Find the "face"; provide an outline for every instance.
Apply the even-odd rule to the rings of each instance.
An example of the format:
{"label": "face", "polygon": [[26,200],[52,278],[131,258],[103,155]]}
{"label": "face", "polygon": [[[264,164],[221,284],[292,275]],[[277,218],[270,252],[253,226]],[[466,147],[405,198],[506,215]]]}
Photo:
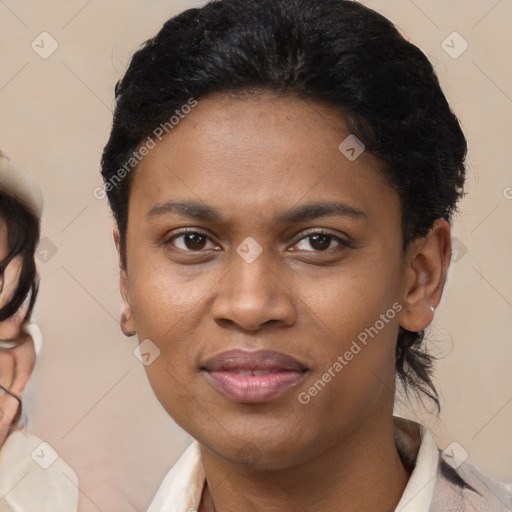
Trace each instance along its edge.
{"label": "face", "polygon": [[[9,264],[6,268],[4,274],[0,278],[0,308],[4,307],[11,299],[17,287],[22,267],[22,260],[21,256],[16,256]],[[6,320],[0,322],[0,341],[16,341],[21,335],[21,327],[24,321],[28,307],[30,301],[26,300],[23,305],[14,316]],[[4,220],[0,218],[0,261],[2,261],[9,255],[8,236],[8,228]]]}
{"label": "face", "polygon": [[255,463],[263,468],[283,468],[311,458],[392,411],[394,396],[394,363],[397,332],[407,308],[402,306],[409,286],[402,251],[400,199],[381,174],[378,161],[367,152],[349,160],[337,147],[350,135],[341,113],[317,103],[262,95],[239,100],[216,94],[200,101],[190,114],[142,160],[134,174],[130,192],[127,237],[127,268],[121,272],[121,286],[127,314],[123,327],[137,332],[147,361],[146,372],[157,398],[176,422],[209,449],[230,461]]}

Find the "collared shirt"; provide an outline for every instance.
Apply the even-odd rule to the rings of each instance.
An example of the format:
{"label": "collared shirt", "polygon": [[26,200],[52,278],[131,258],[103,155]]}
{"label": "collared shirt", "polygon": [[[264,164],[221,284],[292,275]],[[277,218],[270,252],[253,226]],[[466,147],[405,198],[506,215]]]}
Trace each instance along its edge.
{"label": "collared shirt", "polygon": [[[413,421],[395,416],[393,418],[395,443],[404,464],[412,469],[407,485],[394,512],[462,512],[466,511],[491,512],[512,512],[512,485],[503,483],[487,475],[464,461],[466,454],[461,446],[456,444],[441,452],[427,428]],[[205,483],[205,474],[201,459],[199,443],[195,441],[188,448],[164,479],[147,512],[195,512],[199,509],[202,493]]]}

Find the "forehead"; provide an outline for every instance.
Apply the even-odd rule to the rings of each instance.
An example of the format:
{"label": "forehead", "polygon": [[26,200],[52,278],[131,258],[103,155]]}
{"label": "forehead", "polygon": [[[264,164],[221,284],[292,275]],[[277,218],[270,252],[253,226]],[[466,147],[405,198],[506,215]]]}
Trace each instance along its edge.
{"label": "forehead", "polygon": [[277,97],[267,93],[255,96],[235,98],[227,95],[214,95],[198,101],[198,105],[140,161],[133,178],[130,197],[130,208],[145,208],[170,199],[170,195],[196,199],[245,216],[249,210],[265,217],[307,197],[311,200],[358,199],[360,206],[393,193],[381,172],[378,160],[365,151],[357,159],[349,160],[338,147],[352,135],[341,112],[325,104],[300,99]]}

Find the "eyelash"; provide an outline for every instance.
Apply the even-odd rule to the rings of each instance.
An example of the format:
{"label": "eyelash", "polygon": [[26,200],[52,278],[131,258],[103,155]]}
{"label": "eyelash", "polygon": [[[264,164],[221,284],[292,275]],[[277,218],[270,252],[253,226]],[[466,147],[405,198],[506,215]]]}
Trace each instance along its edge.
{"label": "eyelash", "polygon": [[[325,230],[320,229],[308,233],[294,243],[295,246],[302,241],[317,235],[321,235],[329,237],[329,238],[338,242],[339,246],[348,248],[352,247],[350,242]],[[210,237],[204,232],[197,230],[185,230],[174,234],[163,242],[165,246],[172,245],[172,242],[180,237],[192,234],[199,235],[211,241]],[[330,253],[337,248],[333,249],[305,251],[321,254],[322,253]],[[201,253],[201,250],[195,251],[191,250],[177,249],[179,251],[190,253]]]}

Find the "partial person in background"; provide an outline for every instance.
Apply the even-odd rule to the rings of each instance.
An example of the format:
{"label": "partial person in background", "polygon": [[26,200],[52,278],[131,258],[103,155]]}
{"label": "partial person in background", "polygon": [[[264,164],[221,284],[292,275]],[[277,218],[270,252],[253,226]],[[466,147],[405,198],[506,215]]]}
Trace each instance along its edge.
{"label": "partial person in background", "polygon": [[28,174],[17,168],[4,154],[0,153],[0,338],[0,446],[22,415],[22,395],[30,377],[36,360],[36,343],[40,347],[41,335],[34,323],[28,328],[32,311],[37,295],[39,284],[34,256],[40,233],[40,219],[42,212],[43,200],[40,190]]}
{"label": "partial person in background", "polygon": [[33,434],[26,433],[22,424],[22,411],[23,395],[32,373],[42,342],[42,337],[38,326],[30,321],[38,291],[39,281],[34,257],[40,234],[40,223],[43,206],[43,198],[39,188],[31,176],[0,151],[0,447],[0,512],[76,512],[78,499],[78,482],[75,474],[60,457],[56,457],[50,446]]}

